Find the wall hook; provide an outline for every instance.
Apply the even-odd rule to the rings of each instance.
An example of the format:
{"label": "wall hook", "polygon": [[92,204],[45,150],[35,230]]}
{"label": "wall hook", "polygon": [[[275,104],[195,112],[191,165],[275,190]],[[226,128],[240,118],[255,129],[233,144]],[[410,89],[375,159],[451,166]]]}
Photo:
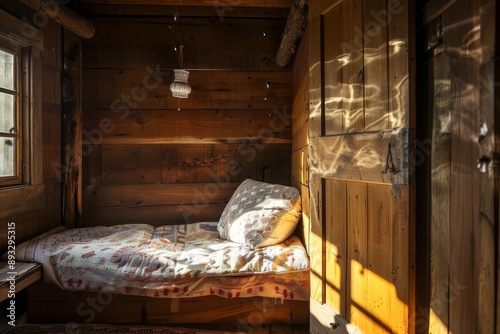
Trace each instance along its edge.
{"label": "wall hook", "polygon": [[391,143],[389,143],[388,147],[388,151],[386,159],[386,165],[385,169],[382,173],[386,174],[389,170],[392,174],[396,174],[400,171],[397,170],[395,165],[393,159],[391,148]]}

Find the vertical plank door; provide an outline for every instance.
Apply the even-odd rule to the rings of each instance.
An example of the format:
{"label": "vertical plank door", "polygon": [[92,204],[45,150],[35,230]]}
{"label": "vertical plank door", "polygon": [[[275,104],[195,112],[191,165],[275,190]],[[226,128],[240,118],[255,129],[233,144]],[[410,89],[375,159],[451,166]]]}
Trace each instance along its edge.
{"label": "vertical plank door", "polygon": [[309,171],[311,226],[310,236],[311,276],[311,333],[407,333],[411,327],[408,320],[413,305],[412,288],[414,271],[412,249],[414,181],[409,160],[411,143],[415,130],[411,93],[410,26],[411,10],[407,1],[330,0],[310,2],[309,15],[309,72],[310,76],[309,155]]}

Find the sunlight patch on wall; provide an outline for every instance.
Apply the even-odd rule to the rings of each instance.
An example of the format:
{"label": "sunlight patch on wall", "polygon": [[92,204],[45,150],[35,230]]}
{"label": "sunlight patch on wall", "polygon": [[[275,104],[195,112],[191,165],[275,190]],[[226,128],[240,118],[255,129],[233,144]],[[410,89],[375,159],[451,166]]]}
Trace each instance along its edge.
{"label": "sunlight patch on wall", "polygon": [[453,334],[452,332],[448,330],[447,326],[443,323],[439,316],[435,313],[433,309],[431,308],[429,316],[429,333],[436,334]]}

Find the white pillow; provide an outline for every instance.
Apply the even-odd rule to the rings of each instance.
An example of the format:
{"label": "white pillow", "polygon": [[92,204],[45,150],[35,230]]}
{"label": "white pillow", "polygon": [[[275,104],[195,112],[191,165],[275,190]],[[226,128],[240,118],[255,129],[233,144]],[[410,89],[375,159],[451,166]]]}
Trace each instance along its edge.
{"label": "white pillow", "polygon": [[244,244],[251,248],[255,248],[278,244],[282,242],[292,234],[301,216],[301,201],[298,189],[288,186],[273,184],[247,179],[238,187],[227,204],[221,216],[217,226],[221,238]]}

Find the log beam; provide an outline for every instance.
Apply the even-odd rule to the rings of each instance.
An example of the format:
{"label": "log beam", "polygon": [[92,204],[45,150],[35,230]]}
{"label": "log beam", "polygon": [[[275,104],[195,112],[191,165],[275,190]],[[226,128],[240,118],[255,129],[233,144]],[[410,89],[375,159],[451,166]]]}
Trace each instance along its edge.
{"label": "log beam", "polygon": [[42,12],[68,30],[74,33],[78,36],[87,39],[92,38],[95,33],[95,27],[91,21],[65,6],[59,3],[55,0],[17,0],[32,9],[38,12]]}
{"label": "log beam", "polygon": [[294,0],[292,4],[285,28],[283,36],[276,56],[276,60],[279,66],[286,67],[289,63],[297,47],[297,43],[303,32],[307,23],[308,11],[308,0]]}
{"label": "log beam", "polygon": [[166,6],[212,6],[221,14],[233,11],[233,9],[238,7],[259,8],[290,8],[291,0],[247,0],[243,1],[239,0],[223,0],[225,1],[217,0],[80,0],[78,4],[87,5],[132,5],[149,6],[153,5]]}
{"label": "log beam", "polygon": [[64,163],[63,176],[63,226],[70,228],[79,227],[81,224],[82,210],[82,175],[81,171],[82,167],[82,92],[81,88],[82,64],[82,43],[80,38],[72,33],[65,31],[63,35],[64,51],[64,70],[62,74],[63,130]]}

